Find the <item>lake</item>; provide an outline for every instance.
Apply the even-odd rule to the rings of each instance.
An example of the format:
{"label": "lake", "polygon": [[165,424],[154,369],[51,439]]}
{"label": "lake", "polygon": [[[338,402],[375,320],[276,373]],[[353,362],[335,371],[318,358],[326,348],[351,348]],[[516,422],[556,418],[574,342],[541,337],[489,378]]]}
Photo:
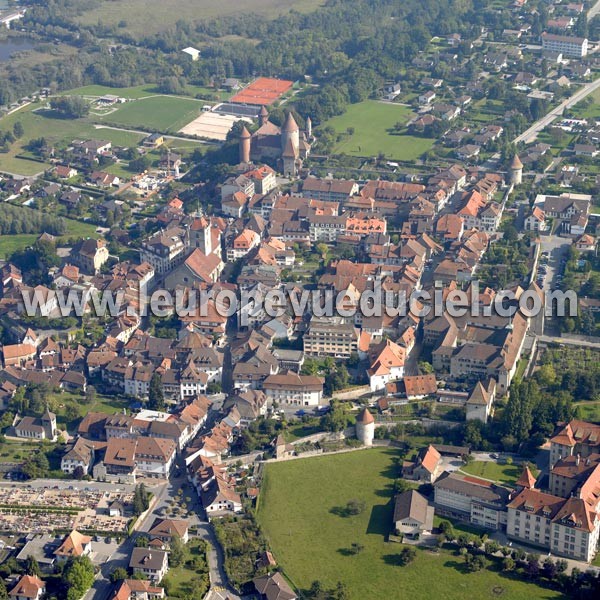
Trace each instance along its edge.
{"label": "lake", "polygon": [[12,54],[16,52],[28,50],[34,48],[35,44],[33,41],[27,38],[19,37],[0,38],[0,62],[5,62],[9,60]]}

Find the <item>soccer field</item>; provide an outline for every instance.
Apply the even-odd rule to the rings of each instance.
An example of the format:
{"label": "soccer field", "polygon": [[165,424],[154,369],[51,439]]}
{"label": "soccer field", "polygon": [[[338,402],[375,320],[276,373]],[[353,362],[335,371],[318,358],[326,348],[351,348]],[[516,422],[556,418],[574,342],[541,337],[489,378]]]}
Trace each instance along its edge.
{"label": "soccer field", "polygon": [[[329,588],[341,581],[346,585],[351,599],[390,600],[399,599],[427,600],[434,598],[452,600],[500,598],[508,600],[563,598],[559,593],[501,573],[493,567],[474,573],[465,573],[462,558],[446,550],[436,554],[420,549],[414,562],[404,567],[398,566],[396,558],[403,546],[385,541],[392,525],[394,481],[398,474],[397,452],[390,449],[371,449],[335,455],[267,464],[261,492],[258,519],[277,561],[291,581],[302,590],[307,590],[316,579]],[[356,516],[341,516],[340,511],[352,498],[366,502],[366,511]],[[359,554],[353,554],[349,551],[354,542],[365,547]]]}
{"label": "soccer field", "polygon": [[[367,157],[377,156],[381,151],[388,159],[397,160],[414,160],[430,149],[435,140],[402,134],[392,133],[396,123],[406,124],[414,114],[409,107],[403,105],[370,100],[351,105],[344,114],[331,119],[325,124],[333,127],[339,133],[344,134],[343,139],[335,146],[335,152]],[[353,129],[353,133],[348,134],[349,129]]]}
{"label": "soccer field", "polygon": [[93,117],[99,122],[105,122],[129,128],[142,128],[146,130],[153,130],[161,133],[176,132],[184,126],[199,116],[202,110],[203,102],[184,98],[159,95],[140,99],[121,105],[114,111],[102,116]]}

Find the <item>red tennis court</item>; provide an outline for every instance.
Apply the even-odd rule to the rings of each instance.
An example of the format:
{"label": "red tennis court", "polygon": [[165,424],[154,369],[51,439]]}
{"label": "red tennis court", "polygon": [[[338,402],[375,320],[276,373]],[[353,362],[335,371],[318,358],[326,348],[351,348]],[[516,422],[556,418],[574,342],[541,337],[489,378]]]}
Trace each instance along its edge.
{"label": "red tennis court", "polygon": [[258,105],[270,105],[293,87],[293,81],[281,80],[272,78],[260,77],[231,98],[230,102],[243,104]]}

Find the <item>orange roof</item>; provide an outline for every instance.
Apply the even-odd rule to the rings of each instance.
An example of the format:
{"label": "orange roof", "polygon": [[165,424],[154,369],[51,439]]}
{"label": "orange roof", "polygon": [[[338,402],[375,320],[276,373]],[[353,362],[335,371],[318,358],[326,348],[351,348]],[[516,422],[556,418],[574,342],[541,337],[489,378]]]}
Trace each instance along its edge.
{"label": "orange roof", "polygon": [[430,444],[421,461],[422,466],[428,471],[433,474],[441,458],[440,453]]}
{"label": "orange roof", "polygon": [[45,589],[45,585],[43,581],[36,576],[27,575],[23,575],[15,587],[10,591],[9,595],[18,597],[35,598],[37,597],[39,590]]}
{"label": "orange roof", "polygon": [[74,557],[83,555],[85,545],[89,544],[91,541],[91,537],[83,535],[76,530],[73,530],[65,539],[59,548],[53,553],[58,556],[69,557],[73,556]]}
{"label": "orange roof", "polygon": [[368,424],[374,423],[374,418],[370,411],[366,408],[364,408],[359,414],[357,418],[357,423]]}
{"label": "orange roof", "polygon": [[531,472],[528,466],[525,466],[520,477],[519,478],[516,483],[517,486],[522,487],[528,489],[532,489],[535,487],[536,479]]}

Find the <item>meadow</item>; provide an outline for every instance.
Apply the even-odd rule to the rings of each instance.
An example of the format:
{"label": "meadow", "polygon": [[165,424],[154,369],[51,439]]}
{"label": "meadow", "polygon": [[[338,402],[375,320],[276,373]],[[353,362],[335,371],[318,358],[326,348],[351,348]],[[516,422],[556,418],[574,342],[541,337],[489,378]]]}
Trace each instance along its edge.
{"label": "meadow", "polygon": [[419,157],[432,147],[434,140],[408,135],[404,129],[398,133],[392,132],[397,123],[406,124],[413,115],[411,109],[404,105],[368,100],[363,102],[350,105],[344,114],[331,119],[325,124],[333,127],[338,133],[343,134],[343,139],[335,146],[335,152],[367,157],[376,156],[382,152],[387,159],[409,161]]}
{"label": "meadow", "polygon": [[[427,600],[434,598],[452,600],[498,598],[509,600],[562,598],[557,592],[499,572],[496,566],[474,573],[465,573],[462,559],[449,551],[434,553],[420,549],[414,562],[405,567],[398,566],[398,555],[404,546],[385,541],[392,526],[394,481],[399,470],[396,452],[390,449],[372,449],[266,465],[257,518],[277,561],[291,582],[301,590],[307,590],[315,579],[332,588],[340,581],[347,585],[350,600],[373,598]],[[367,509],[355,516],[344,516],[343,509],[351,499],[363,500]],[[356,555],[350,551],[352,544],[359,544],[364,548]]]}
{"label": "meadow", "polygon": [[74,19],[83,25],[96,25],[99,21],[108,25],[116,25],[136,36],[143,37],[154,34],[173,26],[180,20],[191,22],[195,20],[209,19],[240,14],[250,12],[271,18],[275,18],[293,9],[300,12],[310,12],[325,3],[321,0],[238,0],[234,2],[214,2],[214,0],[114,0],[110,2],[101,2],[86,10]]}

